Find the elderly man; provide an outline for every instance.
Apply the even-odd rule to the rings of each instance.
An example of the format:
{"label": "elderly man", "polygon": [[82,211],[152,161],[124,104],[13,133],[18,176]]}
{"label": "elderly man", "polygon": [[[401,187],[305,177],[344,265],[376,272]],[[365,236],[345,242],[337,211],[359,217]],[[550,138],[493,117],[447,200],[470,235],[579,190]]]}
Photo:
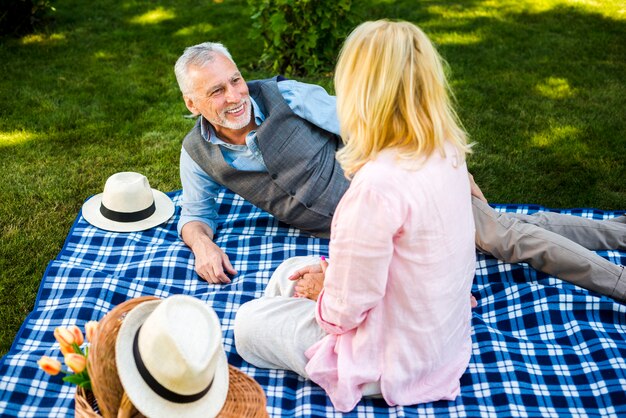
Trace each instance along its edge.
{"label": "elderly man", "polygon": [[[199,119],[184,140],[180,160],[181,179],[183,188],[182,211],[178,226],[179,234],[195,255],[196,273],[210,283],[228,283],[236,272],[225,253],[212,241],[217,227],[216,197],[221,184],[284,222],[317,236],[328,237],[334,209],[349,184],[333,155],[341,145],[335,99],[318,86],[277,78],[246,83],[227,49],[221,44],[207,42],[187,48],[175,65],[175,73],[187,108]],[[613,264],[589,250],[626,248],[626,216],[609,221],[595,221],[573,216],[545,213],[530,215],[497,213],[488,204],[472,178],[473,210],[476,226],[476,244],[479,249],[506,262],[526,262],[544,272],[622,301],[626,301],[626,273],[623,266]]]}

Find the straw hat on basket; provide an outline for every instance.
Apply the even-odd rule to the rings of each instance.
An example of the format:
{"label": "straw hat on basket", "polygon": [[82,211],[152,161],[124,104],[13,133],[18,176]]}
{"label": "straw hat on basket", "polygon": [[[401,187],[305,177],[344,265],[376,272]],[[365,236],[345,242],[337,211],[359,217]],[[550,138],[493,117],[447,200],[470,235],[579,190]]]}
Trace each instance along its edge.
{"label": "straw hat on basket", "polygon": [[176,294],[163,300],[147,301],[138,305],[127,314],[120,326],[116,341],[115,354],[118,374],[127,397],[140,412],[152,418],[167,417],[267,417],[265,396],[259,385],[251,378],[228,364],[222,341],[222,333],[219,318],[210,306],[194,297]]}
{"label": "straw hat on basket", "polygon": [[[120,327],[126,316],[131,310],[145,302],[160,300],[152,296],[145,296],[125,301],[114,308],[100,321],[96,332],[92,340],[88,357],[88,369],[92,385],[92,389],[97,401],[97,407],[102,417],[109,418],[116,418],[121,408],[123,416],[140,417],[144,416],[136,410],[125,395],[124,390],[119,378],[115,358],[115,344]],[[95,417],[99,416],[93,409],[93,400],[89,399],[87,393],[77,391],[76,404],[76,416],[89,417]]]}

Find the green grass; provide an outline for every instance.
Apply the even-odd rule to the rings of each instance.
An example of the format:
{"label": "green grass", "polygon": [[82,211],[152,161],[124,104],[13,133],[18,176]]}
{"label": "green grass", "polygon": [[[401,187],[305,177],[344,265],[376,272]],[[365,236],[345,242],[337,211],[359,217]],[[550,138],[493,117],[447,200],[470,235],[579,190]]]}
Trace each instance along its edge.
{"label": "green grass", "polygon": [[[229,46],[245,77],[251,79],[274,75],[255,68],[262,45],[249,39],[250,14],[245,1],[206,2],[163,0],[151,2],[102,0],[97,2],[70,0],[57,3],[56,24],[45,32],[18,39],[0,39],[0,254],[0,354],[5,354],[25,317],[32,310],[39,284],[48,262],[56,256],[85,198],[101,191],[106,179],[115,172],[129,170],[145,173],[152,186],[164,191],[179,189],[178,162],[181,139],[192,125],[179,94],[171,67],[185,46],[208,40],[222,41]],[[355,1],[361,19],[400,18],[418,23],[432,38],[448,62],[462,120],[477,145],[469,165],[490,201],[536,203],[554,207],[595,207],[605,209],[626,209],[626,76],[626,11],[621,1],[511,1]],[[331,76],[326,73],[308,77],[332,90]]]}

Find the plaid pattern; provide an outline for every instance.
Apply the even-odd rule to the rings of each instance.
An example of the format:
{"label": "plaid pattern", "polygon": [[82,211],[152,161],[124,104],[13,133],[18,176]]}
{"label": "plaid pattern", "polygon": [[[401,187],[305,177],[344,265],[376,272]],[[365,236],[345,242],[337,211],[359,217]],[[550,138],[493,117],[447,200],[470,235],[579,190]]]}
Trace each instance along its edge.
{"label": "plaid pattern", "polygon": [[[91,227],[80,215],[73,226],[61,252],[48,266],[41,284],[34,310],[26,319],[9,352],[0,362],[0,416],[64,417],[73,415],[73,386],[62,381],[60,376],[48,376],[38,369],[36,362],[42,354],[60,358],[53,334],[55,327],[76,324],[82,328],[88,320],[99,320],[116,305],[130,298],[146,295],[165,297],[172,294],[193,295],[211,304],[221,319],[229,362],[255,378],[266,392],[270,416],[317,417],[364,417],[383,415],[403,417],[473,416],[538,416],[559,418],[569,416],[623,416],[626,411],[626,306],[531,269],[523,264],[513,265],[479,254],[473,291],[480,304],[473,312],[473,355],[468,369],[462,378],[461,395],[453,402],[443,401],[407,407],[389,407],[380,399],[362,400],[353,412],[343,415],[335,411],[322,389],[291,372],[257,369],[244,362],[234,350],[233,331],[234,315],[239,305],[261,295],[273,270],[288,256],[327,254],[327,241],[310,237],[286,226],[228,191],[222,191],[219,202],[221,227],[215,239],[228,254],[239,274],[229,285],[207,285],[194,274],[192,252],[178,239],[175,227],[180,211],[166,224],[144,232],[123,234],[107,232]],[[583,209],[562,212],[599,219],[609,218],[622,213]],[[498,210],[531,213],[544,208],[532,205],[497,206]],[[598,253],[616,263],[626,263],[626,252],[606,251]],[[169,195],[178,203],[181,194],[174,192]]]}

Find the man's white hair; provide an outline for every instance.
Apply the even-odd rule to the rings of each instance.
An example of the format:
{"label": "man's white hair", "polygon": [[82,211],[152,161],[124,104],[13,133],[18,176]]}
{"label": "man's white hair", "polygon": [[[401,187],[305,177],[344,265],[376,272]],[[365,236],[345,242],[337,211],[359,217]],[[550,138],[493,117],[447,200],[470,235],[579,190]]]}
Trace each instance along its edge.
{"label": "man's white hair", "polygon": [[202,66],[210,62],[214,61],[216,54],[221,54],[236,65],[231,55],[225,46],[221,43],[207,42],[187,47],[177,61],[174,67],[175,75],[181,91],[184,95],[188,95],[192,93],[192,83],[188,75],[188,70],[190,66]]}

